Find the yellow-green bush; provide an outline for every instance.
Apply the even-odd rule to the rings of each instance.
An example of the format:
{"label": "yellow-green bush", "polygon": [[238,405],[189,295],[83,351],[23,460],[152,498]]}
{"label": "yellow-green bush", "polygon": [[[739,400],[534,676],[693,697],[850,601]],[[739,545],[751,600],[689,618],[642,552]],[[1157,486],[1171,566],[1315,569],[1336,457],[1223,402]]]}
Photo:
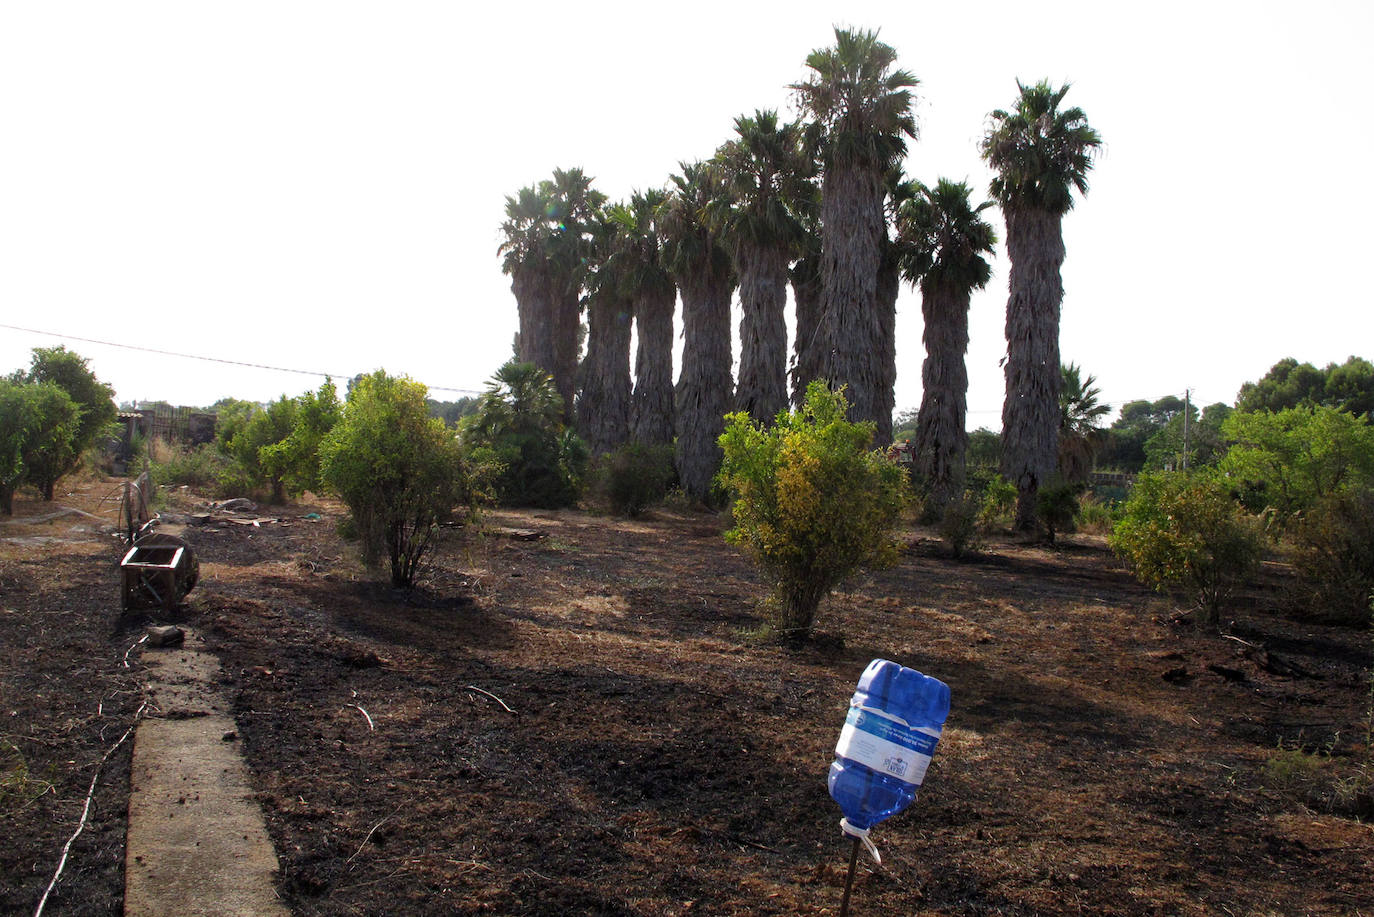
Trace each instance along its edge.
{"label": "yellow-green bush", "polygon": [[724,456],[718,480],[733,496],[734,527],[725,535],[730,542],[745,548],[771,583],[778,613],[778,630],[785,639],[796,643],[808,639],[818,604],[835,586],[859,570],[887,565],[896,558],[896,545],[893,534],[908,494],[905,472],[870,447],[875,430],[872,424],[846,421],[847,402],[841,393],[828,391],[823,381],[809,384],[803,407],[789,413],[780,413],[772,427],[761,426],[744,413],[730,414],[720,441]]}

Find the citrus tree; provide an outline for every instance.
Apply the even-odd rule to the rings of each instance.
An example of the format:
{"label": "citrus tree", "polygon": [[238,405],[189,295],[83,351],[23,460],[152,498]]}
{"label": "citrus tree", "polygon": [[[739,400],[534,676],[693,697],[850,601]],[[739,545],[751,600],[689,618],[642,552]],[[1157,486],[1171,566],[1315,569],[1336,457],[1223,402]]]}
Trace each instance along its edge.
{"label": "citrus tree", "polygon": [[439,523],[464,504],[470,509],[474,501],[473,479],[467,472],[454,437],[441,420],[428,417],[425,386],[409,379],[392,377],[381,371],[360,378],[350,392],[340,418],[320,445],[321,476],[325,484],[340,496],[350,510],[360,538],[365,563],[376,567],[384,556],[389,564],[392,585],[410,588],[423,560],[433,546]]}
{"label": "citrus tree", "polygon": [[1220,610],[1237,587],[1259,566],[1262,536],[1251,520],[1241,516],[1224,480],[1208,472],[1163,472],[1143,474],[1138,480],[1109,541],[1111,548],[1130,563],[1140,581],[1162,590],[1177,586],[1191,591],[1197,600],[1199,624],[1216,627]]}
{"label": "citrus tree", "polygon": [[777,622],[782,638],[795,643],[808,639],[819,602],[840,583],[862,569],[888,565],[897,557],[893,531],[907,497],[906,474],[877,451],[869,451],[874,435],[874,424],[846,421],[848,405],[842,392],[831,392],[820,380],[809,383],[803,405],[793,412],[780,412],[768,428],[743,413],[729,414],[720,442],[724,455],[719,481],[733,495],[735,525],[725,537],[746,550],[770,582],[777,609]]}

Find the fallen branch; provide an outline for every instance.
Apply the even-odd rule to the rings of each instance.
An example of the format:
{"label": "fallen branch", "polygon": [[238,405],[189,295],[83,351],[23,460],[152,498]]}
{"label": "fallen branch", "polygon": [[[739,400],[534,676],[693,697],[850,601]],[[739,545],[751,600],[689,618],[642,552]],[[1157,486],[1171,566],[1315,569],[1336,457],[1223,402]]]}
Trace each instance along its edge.
{"label": "fallen branch", "polygon": [[133,650],[148,640],[148,635],[146,632],[141,638],[128,649],[124,655],[122,666],[125,668],[130,668],[129,657]]}
{"label": "fallen branch", "polygon": [[48,898],[57,883],[64,868],[72,845],[82,832],[87,821],[97,783],[103,766],[113,754],[129,737],[133,733],[147,706],[146,701],[136,711],[133,722],[117,742],[107,750],[98,764],[92,778],[79,823],[75,831],[65,844],[53,877],[42,897],[34,913],[34,917],[41,917]]}
{"label": "fallen branch", "polygon": [[485,696],[495,701],[505,710],[513,716],[519,716],[519,714],[498,697],[490,692],[473,685],[466,685],[464,689],[473,691]]}
{"label": "fallen branch", "polygon": [[388,815],[373,825],[359,846],[346,862],[344,866],[348,867],[352,862],[361,852],[379,827],[393,816]]}
{"label": "fallen branch", "polygon": [[350,703],[344,706],[355,708],[359,710],[365,718],[368,724],[370,731],[375,731],[375,726],[373,720],[365,709],[359,705]]}

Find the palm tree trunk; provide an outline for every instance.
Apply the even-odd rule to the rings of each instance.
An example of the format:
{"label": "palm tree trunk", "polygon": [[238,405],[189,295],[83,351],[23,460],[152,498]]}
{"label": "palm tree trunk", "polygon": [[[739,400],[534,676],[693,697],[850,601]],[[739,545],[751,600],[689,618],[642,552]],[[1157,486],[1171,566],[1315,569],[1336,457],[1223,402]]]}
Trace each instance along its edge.
{"label": "palm tree trunk", "polygon": [[820,330],[818,336],[820,351],[819,374],[835,388],[846,386],[851,420],[877,422],[881,411],[878,392],[882,384],[881,357],[881,323],[877,299],[877,280],[885,222],[883,206],[885,187],[880,173],[839,162],[825,176],[822,197],[822,288]]}
{"label": "palm tree trunk", "polygon": [[552,313],[552,293],[547,273],[536,266],[522,267],[514,270],[511,288],[516,299],[519,319],[519,338],[516,350],[517,361],[534,364],[551,375],[555,370],[555,361]]}
{"label": "palm tree trunk", "polygon": [[819,256],[809,256],[796,262],[791,271],[796,323],[793,356],[791,395],[793,407],[800,406],[804,400],[806,387],[811,381],[819,377],[820,352],[819,343],[821,289]]}
{"label": "palm tree trunk", "polygon": [[742,314],[740,327],[741,347],[739,376],[735,397],[735,409],[747,412],[756,420],[770,425],[777,413],[787,407],[788,397],[786,381],[787,332],[785,318],[788,260],[786,251],[777,247],[741,246],[737,256]]}
{"label": "palm tree trunk", "polygon": [[556,388],[563,399],[563,421],[571,426],[573,417],[574,397],[579,362],[581,306],[578,289],[574,286],[569,290],[566,286],[561,290],[556,289],[551,299],[551,308],[554,367],[552,371]]}
{"label": "palm tree trunk", "polygon": [[642,296],[634,306],[638,337],[635,365],[635,381],[632,399],[632,434],[637,441],[650,444],[667,444],[673,442],[674,416],[672,366],[673,318],[676,301],[676,289],[669,288]]}
{"label": "palm tree trunk", "polygon": [[1056,471],[1060,380],[1059,325],[1063,291],[1060,269],[1065,255],[1062,233],[1062,215],[1036,210],[1010,210],[1006,212],[1008,257],[1011,262],[1005,336],[1009,345],[1005,370],[1006,390],[1003,412],[1003,476],[1018,488],[1016,528],[1031,531],[1036,527],[1036,498],[1039,488],[1049,483]]}
{"label": "palm tree trunk", "polygon": [[968,320],[971,290],[948,284],[922,284],[923,340],[927,353],[922,372],[923,393],[916,434],[916,469],[928,483],[930,507],[939,517],[952,502],[962,498],[965,483],[966,425],[966,405],[968,378],[965,358],[969,339]]}
{"label": "palm tree trunk", "polygon": [[600,455],[618,448],[628,440],[631,396],[630,361],[631,328],[633,319],[628,301],[616,296],[594,296],[589,303],[589,331],[587,353],[582,365],[581,379],[582,385],[578,408],[578,428],[592,455]]}
{"label": "palm tree trunk", "polygon": [[681,374],[676,388],[676,407],[678,426],[676,453],[679,479],[684,491],[694,499],[710,502],[713,479],[720,465],[721,455],[718,439],[724,429],[724,415],[728,411],[732,390],[731,367],[732,361],[729,313],[732,285],[708,273],[695,275],[681,287],[683,301],[684,339]]}
{"label": "palm tree trunk", "polygon": [[875,396],[877,429],[875,438],[878,445],[884,448],[892,443],[892,420],[895,403],[895,383],[897,372],[895,340],[896,322],[896,305],[900,290],[900,270],[896,255],[889,241],[884,239],[884,251],[877,278],[876,295],[878,330],[875,353],[878,365],[879,381]]}

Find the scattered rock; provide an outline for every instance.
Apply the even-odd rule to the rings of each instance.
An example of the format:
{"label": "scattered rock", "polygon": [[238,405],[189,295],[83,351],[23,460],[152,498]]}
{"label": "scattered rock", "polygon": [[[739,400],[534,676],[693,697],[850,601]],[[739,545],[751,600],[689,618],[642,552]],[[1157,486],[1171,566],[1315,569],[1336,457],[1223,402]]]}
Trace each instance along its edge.
{"label": "scattered rock", "polygon": [[245,498],[236,498],[217,503],[211,505],[213,509],[229,512],[255,512],[258,508],[256,504]]}
{"label": "scattered rock", "polygon": [[541,539],[547,536],[547,532],[525,529],[521,529],[501,527],[497,527],[489,530],[490,534],[508,539],[522,541],[533,541]]}
{"label": "scattered rock", "polygon": [[1164,680],[1171,683],[1176,683],[1181,682],[1187,679],[1189,674],[1186,666],[1180,666],[1171,668],[1162,673],[1160,677]]}
{"label": "scattered rock", "polygon": [[174,625],[150,626],[146,629],[148,637],[148,643],[150,647],[174,647],[182,645],[186,634],[181,628]]}
{"label": "scattered rock", "polygon": [[238,738],[236,731],[228,731],[223,734],[222,741],[227,742],[235,742]]}

